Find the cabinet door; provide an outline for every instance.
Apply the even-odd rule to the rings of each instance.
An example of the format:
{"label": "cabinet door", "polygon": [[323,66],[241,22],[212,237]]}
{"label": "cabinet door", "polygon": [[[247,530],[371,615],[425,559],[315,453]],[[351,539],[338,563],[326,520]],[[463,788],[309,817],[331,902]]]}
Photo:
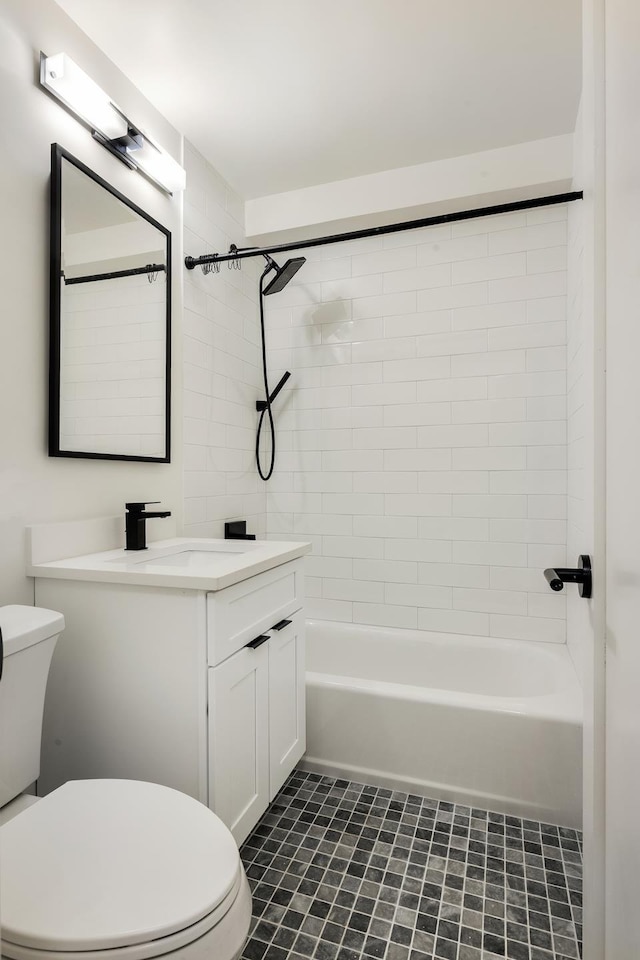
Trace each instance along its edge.
{"label": "cabinet door", "polygon": [[300,612],[286,625],[278,629],[278,624],[272,629],[269,644],[269,726],[270,752],[270,801],[274,798],[295,765],[306,750],[304,648],[304,619]]}
{"label": "cabinet door", "polygon": [[209,800],[211,808],[231,830],[239,846],[244,841],[268,806],[269,797],[268,688],[268,643],[264,643],[255,649],[247,646],[216,667],[209,669]]}

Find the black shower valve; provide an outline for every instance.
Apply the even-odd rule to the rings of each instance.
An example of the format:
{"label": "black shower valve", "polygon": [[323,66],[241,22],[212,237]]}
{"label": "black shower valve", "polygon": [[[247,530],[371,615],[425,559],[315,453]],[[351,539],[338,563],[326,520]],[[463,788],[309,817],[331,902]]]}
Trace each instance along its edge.
{"label": "black shower valve", "polygon": [[548,568],[544,570],[544,575],[552,590],[557,592],[562,591],[565,583],[576,583],[579,588],[579,595],[586,599],[590,598],[592,594],[592,578],[591,561],[589,555],[580,555],[577,568]]}

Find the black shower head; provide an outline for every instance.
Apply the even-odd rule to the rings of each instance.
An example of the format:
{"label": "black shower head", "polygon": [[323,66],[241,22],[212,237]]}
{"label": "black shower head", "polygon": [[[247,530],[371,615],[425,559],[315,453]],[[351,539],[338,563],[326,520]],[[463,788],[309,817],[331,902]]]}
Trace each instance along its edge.
{"label": "black shower head", "polygon": [[264,296],[280,292],[288,283],[306,261],[306,257],[301,257],[289,259],[281,268],[271,257],[267,256],[269,266],[276,271],[276,274],[263,291]]}

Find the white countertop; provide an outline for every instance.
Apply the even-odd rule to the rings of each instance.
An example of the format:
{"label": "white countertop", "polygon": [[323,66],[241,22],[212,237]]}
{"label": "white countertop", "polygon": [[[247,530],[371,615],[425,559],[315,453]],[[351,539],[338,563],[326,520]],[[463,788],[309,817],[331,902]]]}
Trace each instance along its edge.
{"label": "white countertop", "polygon": [[48,562],[28,564],[27,571],[28,576],[212,591],[218,591],[260,573],[303,556],[311,551],[311,544],[306,542],[250,541],[181,538],[152,542],[147,549],[140,551],[127,551],[119,549]]}

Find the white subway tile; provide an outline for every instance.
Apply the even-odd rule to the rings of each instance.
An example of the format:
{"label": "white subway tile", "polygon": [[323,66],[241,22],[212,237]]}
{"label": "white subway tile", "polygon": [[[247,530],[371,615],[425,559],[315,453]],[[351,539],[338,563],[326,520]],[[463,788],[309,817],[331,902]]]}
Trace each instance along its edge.
{"label": "white subway tile", "polygon": [[426,609],[422,608],[418,612],[418,628],[422,630],[477,636],[489,636],[489,615],[463,611],[449,610]]}
{"label": "white subway tile", "polygon": [[503,374],[512,374],[524,372],[526,368],[526,355],[525,350],[517,350],[513,351],[505,351],[469,354],[451,357],[451,376],[456,377],[480,377],[487,376],[492,377]]}
{"label": "white subway tile", "polygon": [[523,518],[527,516],[527,496],[501,495],[497,496],[485,495],[454,494],[452,504],[452,515],[464,517],[488,517],[501,518],[508,517]]}
{"label": "white subway tile", "polygon": [[437,447],[441,448],[454,447],[486,447],[488,443],[488,427],[484,424],[455,424],[446,426],[425,426],[417,428],[417,445],[421,447]]}
{"label": "white subway tile", "polygon": [[[327,386],[349,384],[365,384],[380,383],[382,379],[382,363],[368,362],[364,363],[354,362],[352,357],[352,363],[334,367],[324,367],[320,369],[322,385]],[[305,377],[309,377],[309,369],[305,373]]]}
{"label": "white subway tile", "polygon": [[508,542],[518,542],[532,544],[554,544],[561,543],[566,540],[566,522],[562,520],[514,519],[507,520],[503,519],[493,519],[489,520],[490,528],[490,539]]}
{"label": "white subway tile", "polygon": [[425,265],[439,263],[453,263],[457,261],[486,257],[488,250],[487,235],[483,233],[468,237],[461,237],[454,239],[443,239],[435,237],[424,243],[418,241],[417,254],[418,265]]}
{"label": "white subway tile", "polygon": [[[321,581],[322,587],[322,595],[327,599],[376,603],[380,598],[380,587],[378,583],[351,579],[345,580],[339,579],[325,578]],[[305,576],[305,594],[308,579]]]}
{"label": "white subway tile", "polygon": [[384,541],[378,538],[366,537],[351,537],[323,536],[322,555],[336,557],[345,557],[371,559],[383,559]]}
{"label": "white subway tile", "polygon": [[[353,276],[321,283],[321,295],[324,306],[330,303],[336,304],[342,301],[381,295],[383,291],[383,278],[381,274],[372,274],[374,275]],[[349,311],[351,304],[349,302]]]}
{"label": "white subway tile", "polygon": [[451,514],[451,496],[446,494],[385,494],[385,501],[384,514],[389,515],[400,516],[404,515],[427,516],[447,516]]}
{"label": "white subway tile", "polygon": [[417,445],[416,427],[406,426],[404,427],[387,427],[376,429],[357,429],[353,431],[353,449],[380,449],[403,448]]}
{"label": "white subway tile", "polygon": [[566,295],[566,271],[557,272],[533,275],[489,281],[488,297],[490,302],[501,302],[513,300],[527,300]]}
{"label": "white subway tile", "polygon": [[385,382],[406,381],[416,381],[436,379],[442,379],[449,376],[451,371],[451,361],[449,357],[423,357],[415,359],[386,360],[383,364],[383,378]]}
{"label": "white subway tile", "polygon": [[320,492],[352,492],[353,488],[352,474],[344,472],[329,472],[321,471],[319,472],[312,472],[296,473],[294,476],[294,484],[293,489],[297,491]]}
{"label": "white subway tile", "polygon": [[350,558],[337,558],[309,555],[305,559],[305,575],[320,577],[331,577],[343,579],[350,579],[353,574],[353,560]]}
{"label": "white subway tile", "polygon": [[[522,397],[527,398],[538,396],[553,396],[564,392],[565,374],[563,369],[549,372],[522,373],[492,377],[488,385],[489,395],[493,398]],[[492,356],[503,356],[499,353]]]}
{"label": "white subway tile", "polygon": [[406,292],[388,293],[373,297],[358,298],[352,301],[354,319],[363,319],[408,314],[416,311],[417,296],[415,290]]}
{"label": "white subway tile", "polygon": [[452,607],[452,588],[417,584],[387,583],[384,590],[384,598],[386,604],[431,608],[446,609]]}
{"label": "white subway tile", "polygon": [[418,311],[429,311],[447,309],[453,309],[488,303],[489,294],[487,282],[466,284],[458,284],[454,286],[432,288],[418,291],[416,304]]}
{"label": "white subway tile", "polygon": [[452,237],[458,237],[484,233],[490,235],[497,231],[508,230],[526,225],[526,212],[519,212],[503,213],[485,217],[475,217],[465,220],[452,223]]}
{"label": "white subway tile", "polygon": [[564,372],[566,368],[566,347],[562,346],[537,348],[527,350],[526,367],[528,371],[546,371],[555,370]]}
{"label": "white subway tile", "polygon": [[353,483],[353,492],[413,493],[417,493],[417,472],[396,472],[386,471],[376,473],[362,472],[355,475]]}
{"label": "white subway tile", "polygon": [[485,518],[459,518],[449,517],[431,518],[421,517],[418,521],[418,536],[425,539],[448,540],[470,540],[485,541],[489,540],[489,520]]}
{"label": "white subway tile", "polygon": [[534,618],[548,618],[552,619],[565,620],[566,614],[567,599],[566,594],[554,593],[548,591],[543,594],[530,594],[528,600],[528,616]]}
{"label": "white subway tile", "polygon": [[439,265],[417,267],[390,273],[385,273],[383,283],[383,289],[385,293],[392,293],[402,291],[416,291],[424,289],[447,286],[451,283],[451,264],[437,264]]}
{"label": "white subway tile", "polygon": [[332,471],[378,471],[383,469],[384,460],[382,450],[375,449],[371,450],[326,450],[321,453],[322,463],[322,469]]}
{"label": "white subway tile", "polygon": [[532,300],[526,303],[527,323],[544,323],[564,321],[567,317],[566,296],[558,296],[554,297]]}
{"label": "white subway tile", "polygon": [[564,245],[566,250],[567,230],[566,222],[560,221],[527,226],[511,230],[502,231],[491,234],[489,238],[489,253],[494,254],[502,254],[517,251],[523,251]]}
{"label": "white subway tile", "polygon": [[[537,570],[541,576],[545,568],[559,566],[568,566],[568,560],[566,542],[557,544],[545,543],[546,544],[529,543],[527,546],[528,566]],[[573,563],[575,558],[572,557],[571,562]]]}
{"label": "white subway tile", "polygon": [[384,494],[365,494],[359,493],[357,494],[322,494],[322,508],[330,513],[365,514],[384,514]]}
{"label": "white subway tile", "polygon": [[530,495],[528,498],[528,515],[530,518],[549,519],[566,519],[567,515],[567,500],[566,496],[558,495]]}
{"label": "white subway tile", "polygon": [[352,343],[352,362],[362,364],[374,362],[401,360],[415,357],[417,353],[416,341],[414,337],[375,340]]}
{"label": "white subway tile", "polygon": [[541,445],[566,444],[566,425],[565,421],[541,422],[535,422],[529,421],[524,423],[514,424],[489,424],[489,445],[494,446],[530,446]]}
{"label": "white subway tile", "polygon": [[[299,513],[292,514],[291,529],[293,533],[304,535],[325,536],[351,536],[353,528],[353,517],[346,515],[322,513]],[[275,515],[275,511],[268,502],[268,511],[271,516]]]}
{"label": "white subway tile", "polygon": [[[568,217],[569,204],[565,203],[547,205],[536,208],[530,209],[526,211],[526,219],[527,225],[563,220],[567,221]],[[570,208],[575,212],[575,206],[573,203]]]}
{"label": "white subway tile", "polygon": [[353,603],[353,622],[397,628],[416,629],[418,625],[417,620],[417,610],[412,607],[404,607],[379,604]]}
{"label": "white subway tile", "polygon": [[435,310],[428,312],[415,313],[403,316],[388,317],[384,319],[384,336],[390,338],[422,335],[446,332],[451,330],[451,310]]}
{"label": "white subway tile", "polygon": [[[392,538],[416,538],[418,534],[418,519],[414,517],[358,516],[353,516],[353,536],[370,537],[384,537],[387,543],[402,542],[402,539],[397,541]],[[384,556],[389,559],[403,559],[403,556],[389,557]],[[410,556],[405,559],[412,559]]]}
{"label": "white subway tile", "polygon": [[425,381],[417,382],[417,394],[416,399],[420,402],[455,401],[470,400],[481,400],[487,397],[488,390],[486,377],[463,378]]}
{"label": "white subway tile", "polygon": [[413,245],[390,250],[388,249],[355,255],[351,257],[353,277],[365,274],[385,274],[392,271],[402,270],[415,266],[416,262],[416,249]]}
{"label": "white subway tile", "polygon": [[418,579],[418,564],[414,562],[383,560],[369,560],[353,559],[353,575],[354,579],[386,582],[417,583]]}
{"label": "white subway tile", "polygon": [[489,473],[485,471],[425,471],[418,474],[418,490],[422,493],[469,493],[478,494],[489,492]]}
{"label": "white subway tile", "polygon": [[496,471],[490,473],[490,489],[492,494],[517,494],[562,495],[566,493],[567,477],[565,470],[555,470],[533,469],[518,471]]}
{"label": "white subway tile", "polygon": [[452,547],[451,542],[443,540],[429,540],[416,538],[403,539],[400,528],[385,540],[384,549],[384,559],[440,563],[450,563],[452,558]]}
{"label": "white subway tile", "polygon": [[487,350],[487,330],[475,330],[470,332],[440,333],[417,337],[417,356],[442,356],[460,354],[476,353]]}
{"label": "white subway tile", "polygon": [[536,421],[553,420],[566,420],[567,416],[567,399],[563,396],[546,396],[542,397],[535,397],[526,399],[527,419]]}
{"label": "white subway tile", "polygon": [[549,593],[549,587],[541,571],[524,565],[516,566],[491,566],[490,583],[492,589],[523,591],[527,593]]}
{"label": "white subway tile", "polygon": [[[515,543],[459,541],[453,543],[453,549],[452,558],[455,563],[484,564],[500,564],[511,567],[527,567],[527,545]],[[497,587],[505,588],[504,584],[490,584]]]}
{"label": "white subway tile", "polygon": [[488,340],[490,350],[506,350],[564,345],[566,341],[566,322],[550,323],[526,324],[501,328],[496,328],[489,331]]}
{"label": "white subway tile", "polygon": [[499,256],[490,256],[477,259],[454,263],[452,270],[452,284],[466,283],[510,277],[523,276],[526,272],[526,253],[512,253]]}
{"label": "white subway tile", "polygon": [[527,320],[525,300],[516,302],[498,303],[479,306],[473,306],[456,309],[451,312],[451,324],[453,330],[465,330],[478,329],[487,330],[491,328],[524,324]]}
{"label": "white subway tile", "polygon": [[489,589],[489,567],[482,565],[477,566],[468,564],[442,563],[420,563],[418,567],[418,583],[457,587],[472,587]]}
{"label": "white subway tile", "polygon": [[522,592],[493,590],[494,589],[467,589],[453,588],[453,608],[457,609],[494,614],[500,614],[514,616],[527,616],[527,594]]}
{"label": "white subway tile", "polygon": [[482,423],[520,421],[526,420],[526,403],[525,399],[517,400],[511,399],[507,400],[483,400],[456,402],[452,403],[452,423]]}
{"label": "white subway tile", "polygon": [[[345,320],[338,323],[326,323],[318,328],[308,327],[302,329],[306,332],[308,329],[314,333],[320,331],[322,342],[327,344],[340,343],[350,343],[380,339],[383,335],[383,322],[382,318],[361,320]],[[359,362],[356,358],[353,362]]]}
{"label": "white subway tile", "polygon": [[414,381],[404,382],[385,383],[372,385],[360,385],[352,387],[352,395],[351,402],[355,405],[367,405],[414,404],[417,398],[417,386]]}
{"label": "white subway tile", "polygon": [[542,446],[538,447],[528,447],[526,453],[526,466],[528,470],[566,470],[567,464],[567,451],[565,447],[559,446]]}
{"label": "white subway tile", "polygon": [[527,261],[527,273],[536,273],[549,272],[567,269],[567,249],[565,245],[558,246],[528,251],[526,255]]}
{"label": "white subway tile", "polygon": [[450,449],[415,449],[384,450],[384,469],[401,471],[406,470],[435,471],[451,469],[452,453]]}
{"label": "white subway tile", "polygon": [[436,424],[449,424],[451,420],[451,403],[414,403],[408,404],[395,404],[384,408],[384,423],[385,427],[406,426],[414,426]]}
{"label": "white subway tile", "polygon": [[529,640],[554,643],[566,643],[566,621],[549,619],[519,616],[504,616],[497,614],[491,614],[490,619],[491,636],[513,639]]}
{"label": "white subway tile", "polygon": [[344,622],[352,622],[353,612],[353,603],[345,601],[328,599],[323,599],[308,597],[305,601],[305,613],[308,618],[313,619],[328,620]]}

